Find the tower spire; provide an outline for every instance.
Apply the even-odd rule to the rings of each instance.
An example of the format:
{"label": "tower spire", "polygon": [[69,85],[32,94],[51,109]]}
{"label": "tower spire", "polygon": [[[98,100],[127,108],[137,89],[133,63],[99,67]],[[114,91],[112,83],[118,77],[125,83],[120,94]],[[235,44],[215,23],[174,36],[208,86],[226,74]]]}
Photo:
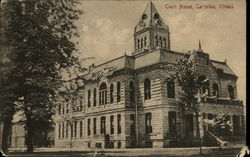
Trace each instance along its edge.
{"label": "tower spire", "polygon": [[133,54],[137,54],[143,52],[156,49],[158,47],[166,49],[170,49],[170,34],[168,26],[160,15],[155,6],[151,0],[149,0],[149,2],[146,7],[136,26],[135,25],[134,38],[134,50],[135,50]]}
{"label": "tower spire", "polygon": [[199,46],[198,51],[203,52],[202,48],[201,47],[201,43],[199,38]]}

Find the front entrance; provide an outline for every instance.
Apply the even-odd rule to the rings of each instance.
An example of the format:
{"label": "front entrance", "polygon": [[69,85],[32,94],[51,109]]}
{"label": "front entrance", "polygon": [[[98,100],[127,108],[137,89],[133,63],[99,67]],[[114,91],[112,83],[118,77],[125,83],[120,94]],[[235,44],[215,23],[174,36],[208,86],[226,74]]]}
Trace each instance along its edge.
{"label": "front entrance", "polygon": [[185,130],[184,134],[185,138],[192,139],[193,137],[193,133],[194,135],[193,130],[194,132],[193,117],[195,117],[191,114],[187,115],[185,115],[184,120],[184,124]]}

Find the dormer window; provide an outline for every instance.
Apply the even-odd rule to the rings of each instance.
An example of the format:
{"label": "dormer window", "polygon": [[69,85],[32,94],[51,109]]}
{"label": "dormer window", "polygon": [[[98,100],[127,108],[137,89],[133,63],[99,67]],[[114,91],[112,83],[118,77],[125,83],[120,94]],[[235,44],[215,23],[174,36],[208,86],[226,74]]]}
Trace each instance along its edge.
{"label": "dormer window", "polygon": [[140,39],[138,39],[137,43],[138,51],[140,48]]}
{"label": "dormer window", "polygon": [[159,37],[160,47],[162,47],[162,37]]}
{"label": "dormer window", "polygon": [[167,47],[166,42],[166,38],[163,38],[163,43],[165,49]]}
{"label": "dormer window", "polygon": [[201,75],[198,79],[198,84],[200,84],[201,88],[199,91],[199,94],[204,94],[209,95],[210,94],[209,85],[209,79],[206,77],[202,75],[202,77]]}
{"label": "dormer window", "polygon": [[141,48],[143,48],[143,38],[141,38]]}
{"label": "dormer window", "polygon": [[229,97],[230,99],[234,99],[234,89],[230,84],[228,87],[228,91]]}
{"label": "dormer window", "polygon": [[213,89],[213,93],[212,93],[214,97],[219,97],[219,91],[218,84],[214,83],[212,87]]}
{"label": "dormer window", "polygon": [[158,46],[158,36],[156,34],[155,38],[156,46]]}

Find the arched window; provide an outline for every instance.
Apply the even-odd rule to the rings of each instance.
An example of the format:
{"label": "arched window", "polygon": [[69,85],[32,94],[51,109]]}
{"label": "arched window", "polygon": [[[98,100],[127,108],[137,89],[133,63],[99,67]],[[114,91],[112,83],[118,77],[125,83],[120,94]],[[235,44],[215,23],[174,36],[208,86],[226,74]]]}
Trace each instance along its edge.
{"label": "arched window", "polygon": [[152,133],[152,123],[151,125],[152,117],[152,113],[149,112],[145,114],[145,132],[148,133]]}
{"label": "arched window", "polygon": [[139,51],[140,48],[140,39],[138,39],[137,42],[137,47]]}
{"label": "arched window", "polygon": [[159,37],[160,47],[162,47],[162,37]]}
{"label": "arched window", "polygon": [[146,78],[148,79],[145,79],[144,84],[144,98],[145,100],[150,99],[151,99],[151,88],[150,79]]}
{"label": "arched window", "polygon": [[210,95],[209,83],[209,79],[206,77],[202,75],[200,77],[199,75],[198,82],[198,83],[201,87],[199,91],[200,94],[205,94]]}
{"label": "arched window", "polygon": [[159,43],[158,42],[158,36],[156,34],[155,38],[156,46],[157,47]]}
{"label": "arched window", "polygon": [[168,81],[167,84],[167,92],[168,98],[175,98],[175,85],[174,81]]}
{"label": "arched window", "polygon": [[130,81],[129,85],[130,93],[130,102],[135,102],[135,92],[134,85],[133,81]]}
{"label": "arched window", "polygon": [[100,129],[101,133],[101,134],[105,134],[106,132],[106,125],[105,127],[106,123],[106,119],[103,115],[103,117],[101,117],[101,127],[100,125],[101,131]]}
{"label": "arched window", "polygon": [[100,86],[99,91],[99,102],[100,104],[98,105],[103,105],[107,104],[107,88],[106,83],[102,83]]}
{"label": "arched window", "polygon": [[119,82],[117,82],[117,102],[120,102],[121,98],[121,83]]}
{"label": "arched window", "polygon": [[145,35],[144,40],[144,45],[146,48],[147,42],[147,37]]}
{"label": "arched window", "polygon": [[163,44],[166,49],[167,45],[166,47],[167,42],[166,44],[166,38],[164,36],[163,40]]}
{"label": "arched window", "polygon": [[93,104],[94,108],[96,105],[96,92],[97,94],[96,88],[94,88],[93,95]]}
{"label": "arched window", "polygon": [[143,43],[144,45],[143,41],[143,38],[141,38],[141,48],[143,48]]}
{"label": "arched window", "polygon": [[112,83],[110,86],[110,103],[113,103],[114,99],[113,94],[114,88]]}
{"label": "arched window", "polygon": [[213,89],[213,94],[212,92],[213,96],[219,97],[219,91],[218,84],[214,83],[212,87]]}
{"label": "arched window", "polygon": [[234,89],[230,84],[228,87],[228,91],[229,97],[230,99],[234,99]]}

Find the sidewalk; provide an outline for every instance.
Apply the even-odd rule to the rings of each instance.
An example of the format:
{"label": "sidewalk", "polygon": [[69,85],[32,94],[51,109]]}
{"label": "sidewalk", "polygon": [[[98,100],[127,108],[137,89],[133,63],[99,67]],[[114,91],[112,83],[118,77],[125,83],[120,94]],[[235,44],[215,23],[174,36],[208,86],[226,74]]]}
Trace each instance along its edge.
{"label": "sidewalk", "polygon": [[[198,155],[200,154],[200,148],[198,147],[190,147],[188,148],[145,148],[123,149],[90,149],[72,148],[70,153],[70,148],[36,148],[34,152],[35,152],[36,156],[53,156],[57,154],[59,156],[67,156],[67,154],[70,156],[94,156],[97,154],[103,154],[103,156],[110,156],[115,157],[119,156],[123,157],[154,156],[167,156],[172,157],[181,156],[185,157],[189,156]],[[220,151],[218,147],[202,147],[202,150],[203,154],[225,153],[229,153],[231,152],[235,154],[235,152],[239,152],[241,148],[242,147],[236,147],[224,148]],[[14,151],[13,147],[10,151],[11,152],[19,151],[22,149],[15,149]],[[10,153],[13,154],[20,154],[18,153]],[[27,153],[26,156],[28,155],[29,156]]]}

